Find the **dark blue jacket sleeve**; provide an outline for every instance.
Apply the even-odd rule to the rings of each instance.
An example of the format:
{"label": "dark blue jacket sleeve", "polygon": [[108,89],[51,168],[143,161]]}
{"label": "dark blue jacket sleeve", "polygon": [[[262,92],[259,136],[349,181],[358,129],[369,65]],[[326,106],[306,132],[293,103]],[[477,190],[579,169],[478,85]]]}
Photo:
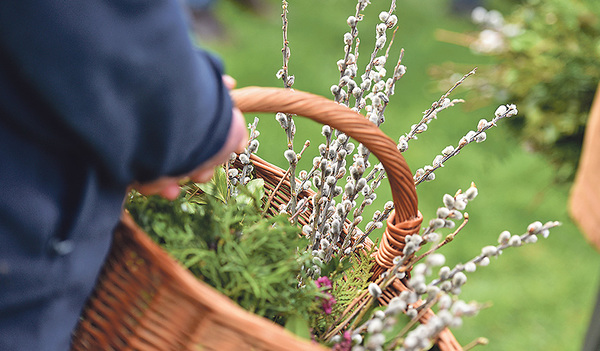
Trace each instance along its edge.
{"label": "dark blue jacket sleeve", "polygon": [[15,122],[28,131],[39,129],[37,139],[77,149],[87,154],[108,179],[122,184],[133,180],[146,181],[165,175],[176,175],[189,171],[218,151],[225,141],[231,118],[231,102],[221,79],[221,68],[218,62],[207,54],[194,48],[186,32],[185,21],[176,0],[43,1],[22,0],[0,2],[0,46],[6,59],[12,62],[18,75],[37,96],[39,104],[46,104],[47,114],[19,114]]}

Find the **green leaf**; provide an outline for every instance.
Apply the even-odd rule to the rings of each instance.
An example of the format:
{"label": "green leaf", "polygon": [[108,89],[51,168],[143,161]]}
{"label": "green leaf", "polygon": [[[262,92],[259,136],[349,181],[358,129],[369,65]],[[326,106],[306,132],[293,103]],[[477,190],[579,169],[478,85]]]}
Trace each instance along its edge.
{"label": "green leaf", "polygon": [[265,193],[264,184],[264,180],[260,178],[259,178],[251,180],[247,185],[247,188],[253,195],[255,199],[259,201],[264,197]]}
{"label": "green leaf", "polygon": [[291,314],[287,320],[284,327],[291,332],[296,335],[302,338],[306,339],[310,339],[311,337],[309,326],[309,322],[299,314]]}
{"label": "green leaf", "polygon": [[344,256],[341,260],[338,254],[337,256],[333,256],[329,262],[319,264],[321,269],[321,276],[329,276],[334,275],[341,272],[344,272],[351,267],[352,267],[352,263],[349,256]]}
{"label": "green leaf", "polygon": [[225,171],[223,167],[216,167],[213,178],[208,183],[202,184],[198,184],[198,187],[205,193],[219,200],[224,203],[227,203],[228,197],[228,190],[227,177]]}
{"label": "green leaf", "polygon": [[236,198],[236,203],[243,205],[249,205],[253,204],[253,205],[258,208],[265,193],[264,186],[264,179],[253,179],[244,186],[240,186],[239,189],[241,193]]}

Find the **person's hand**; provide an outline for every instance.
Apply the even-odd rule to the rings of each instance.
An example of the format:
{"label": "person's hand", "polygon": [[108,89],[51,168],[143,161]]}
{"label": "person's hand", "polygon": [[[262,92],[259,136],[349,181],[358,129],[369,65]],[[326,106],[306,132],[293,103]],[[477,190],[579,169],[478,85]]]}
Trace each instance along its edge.
{"label": "person's hand", "polygon": [[[162,177],[152,182],[141,184],[136,182],[131,186],[141,193],[147,195],[152,195],[157,194],[172,201],[180,195],[180,183],[189,180],[200,183],[208,182],[214,174],[214,168],[228,161],[229,157],[232,152],[242,152],[247,144],[248,136],[243,115],[240,110],[234,107],[232,111],[232,120],[230,129],[224,145],[218,153],[189,173],[178,177]],[[226,86],[230,89],[235,88],[235,80],[229,76],[224,76],[223,80]]]}

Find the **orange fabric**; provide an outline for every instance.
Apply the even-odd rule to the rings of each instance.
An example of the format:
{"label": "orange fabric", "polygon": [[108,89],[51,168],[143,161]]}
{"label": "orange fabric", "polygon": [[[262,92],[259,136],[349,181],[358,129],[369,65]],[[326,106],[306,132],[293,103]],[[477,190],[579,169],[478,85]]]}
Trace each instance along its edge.
{"label": "orange fabric", "polygon": [[599,85],[591,110],[585,134],[581,158],[574,185],[572,187],[569,206],[571,216],[578,225],[590,243],[594,245],[600,252],[600,87]]}

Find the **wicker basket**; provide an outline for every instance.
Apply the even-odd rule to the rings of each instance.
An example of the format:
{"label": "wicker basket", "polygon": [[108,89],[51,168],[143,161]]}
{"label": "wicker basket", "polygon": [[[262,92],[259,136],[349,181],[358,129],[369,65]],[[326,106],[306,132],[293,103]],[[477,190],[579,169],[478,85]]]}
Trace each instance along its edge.
{"label": "wicker basket", "polygon": [[[111,250],[92,296],[88,302],[74,336],[72,348],[76,350],[321,350],[325,348],[313,342],[299,339],[276,324],[247,312],[199,280],[177,263],[139,229],[128,214],[124,213],[121,223],[115,231]],[[419,232],[422,217],[417,208],[417,200],[412,174],[394,142],[360,114],[327,99],[307,93],[283,89],[250,87],[231,92],[236,104],[244,112],[284,112],[304,116],[342,131],[365,145],[383,164],[389,179],[395,210],[390,214],[380,248],[376,252],[374,277],[390,267],[392,259],[402,252],[405,236]],[[252,157],[256,177],[264,178],[267,192],[275,191],[271,205],[272,212],[290,199],[289,182],[283,170],[257,157]],[[439,335],[438,346],[442,351],[461,350],[461,346],[447,328]],[[384,304],[407,288],[401,280],[397,279],[384,292],[379,301]],[[299,193],[300,198],[313,196],[313,192],[309,190]],[[420,320],[425,323],[434,312],[429,311]],[[298,218],[300,223],[305,223],[308,219],[307,215]],[[364,247],[369,248],[373,243],[367,239]]]}

